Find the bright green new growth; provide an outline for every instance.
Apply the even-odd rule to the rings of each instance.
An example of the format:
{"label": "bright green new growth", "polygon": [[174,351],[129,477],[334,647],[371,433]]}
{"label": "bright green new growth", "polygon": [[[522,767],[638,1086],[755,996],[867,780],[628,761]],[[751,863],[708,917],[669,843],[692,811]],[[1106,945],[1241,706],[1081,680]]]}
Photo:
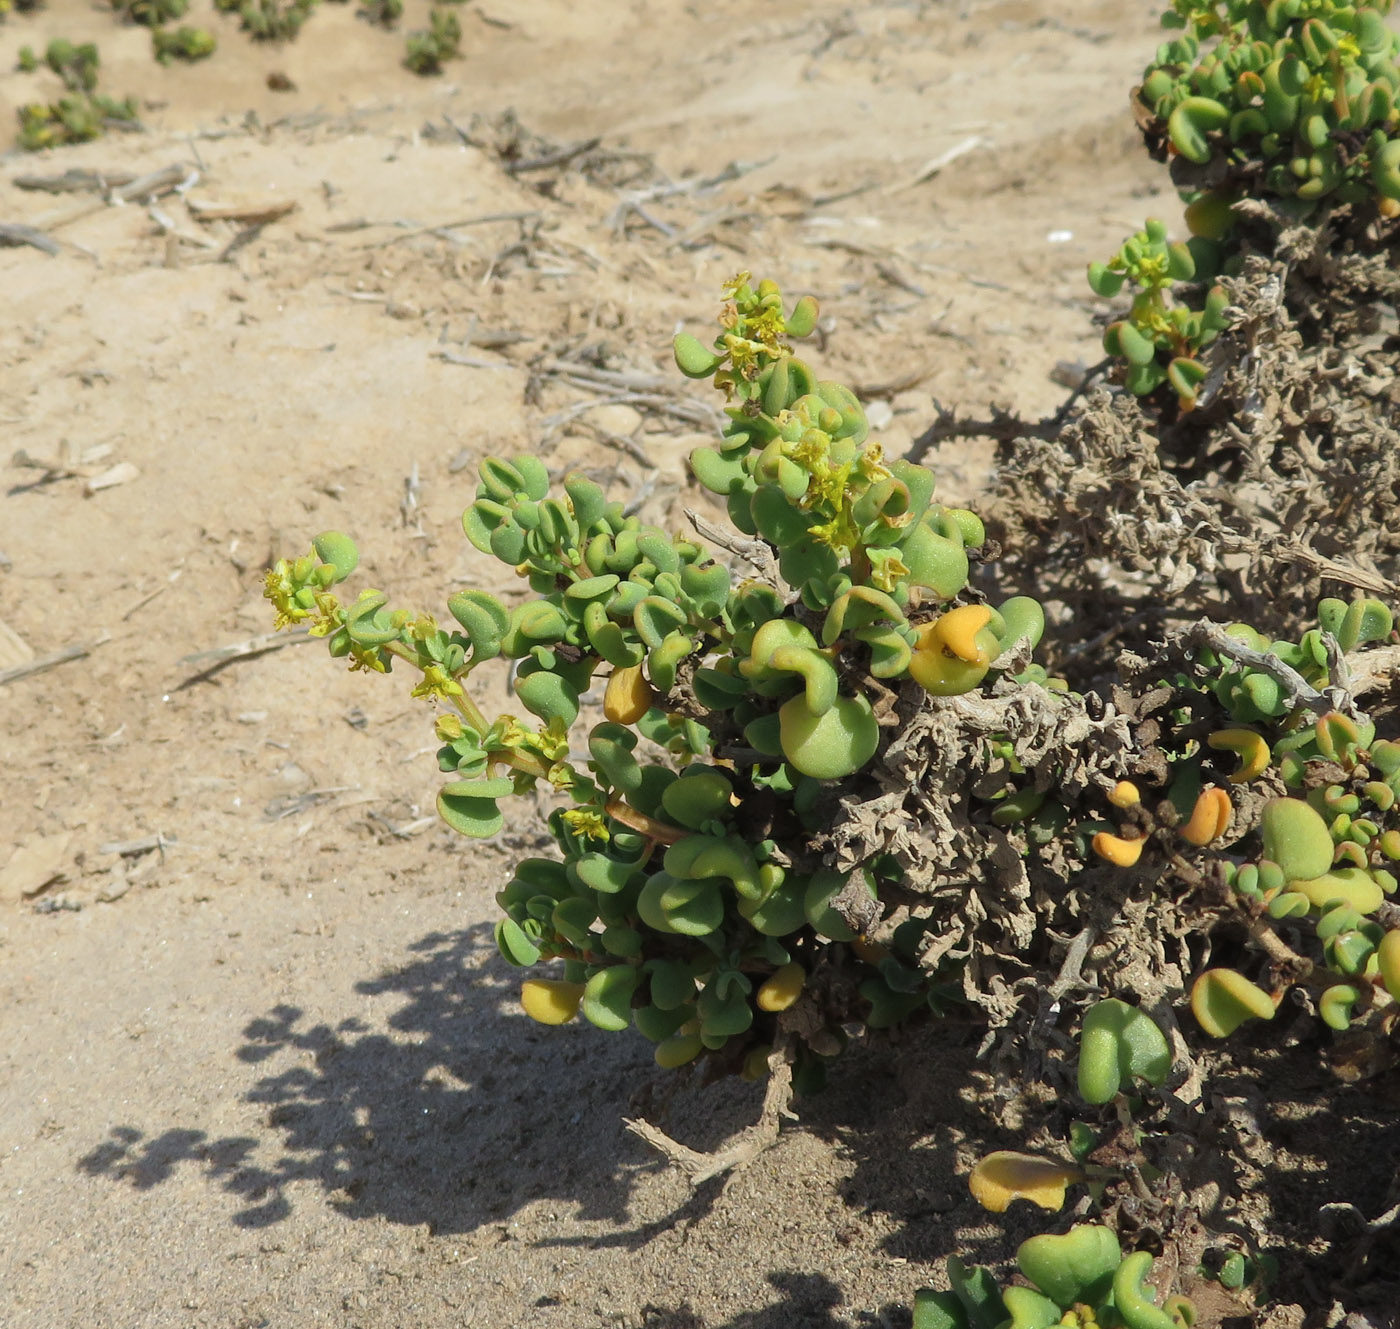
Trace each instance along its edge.
{"label": "bright green new growth", "polygon": [[1108,325],[1104,335],[1105,351],[1128,362],[1123,384],[1136,395],[1146,395],[1168,382],[1184,409],[1193,404],[1207,371],[1199,357],[1226,326],[1227,298],[1222,288],[1210,285],[1199,309],[1182,300],[1172,291],[1177,285],[1208,283],[1220,270],[1218,246],[1196,237],[1186,243],[1167,243],[1167,228],[1160,220],[1150,220],[1107,264],[1091,263],[1088,278],[1095,293],[1107,299],[1117,295],[1126,283],[1135,293],[1127,316]]}
{"label": "bright green new growth", "polygon": [[922,1289],[916,1294],[912,1329],[1050,1329],[1061,1324],[1086,1329],[1119,1325],[1120,1329],[1187,1329],[1195,1320],[1195,1309],[1186,1297],[1170,1297],[1159,1307],[1154,1291],[1144,1285],[1152,1267],[1152,1256],[1144,1250],[1124,1257],[1114,1232],[1103,1226],[1081,1225],[1062,1235],[1044,1235],[1031,1238],[1018,1248],[1017,1265],[1033,1287],[1009,1286],[1001,1290],[987,1269],[970,1269],[954,1257],[947,1261],[951,1292]]}
{"label": "bright green new growth", "polygon": [[1161,46],[1134,95],[1153,156],[1171,158],[1192,239],[1168,245],[1165,224],[1152,220],[1107,263],[1090,264],[1089,284],[1103,298],[1115,297],[1126,282],[1135,294],[1128,316],[1109,325],[1103,341],[1108,354],[1126,361],[1123,384],[1136,395],[1148,395],[1167,382],[1183,411],[1192,409],[1207,372],[1199,356],[1227,325],[1225,293],[1208,283],[1238,266],[1240,248],[1235,203],[1262,199],[1275,210],[1267,224],[1275,230],[1328,204],[1392,217],[1400,207],[1400,38],[1385,23],[1391,0],[1339,3],[1329,0],[1174,0],[1161,22],[1181,34]]}
{"label": "bright green new growth", "polygon": [[1090,1104],[1103,1105],[1131,1087],[1133,1080],[1140,1078],[1155,1086],[1162,1085],[1171,1067],[1171,1055],[1166,1038],[1157,1024],[1144,1012],[1118,999],[1107,999],[1097,1003],[1085,1014],[1081,1036],[1078,1072],[1078,1086],[1081,1097]]}
{"label": "bright green new growth", "polygon": [[1173,151],[1207,171],[1213,183],[1210,196],[1227,204],[1240,196],[1296,200],[1301,215],[1326,198],[1353,205],[1374,204],[1379,199],[1400,200],[1400,173],[1397,169],[1400,37],[1384,22],[1392,0],[1338,3],[1333,0],[1174,0],[1162,23],[1182,34],[1160,47],[1136,97],[1164,128]]}
{"label": "bright green new growth", "polygon": [[[526,578],[532,596],[511,607],[482,590],[461,590],[447,599],[456,628],[392,607],[378,590],[343,604],[332,589],[354,571],[359,555],[346,535],[323,533],[305,558],[277,563],[265,583],[280,627],[303,622],[354,669],[387,673],[398,660],[422,674],[413,694],[439,701],[440,815],[466,836],[492,836],[505,824],[499,801],[544,782],[571,803],[548,819],[564,859],[524,859],[500,894],[499,949],[512,964],[564,961],[564,984],[580,986],[583,1017],[609,1030],[635,1024],[670,1066],[737,1038],[761,1047],[826,946],[857,941],[850,917],[880,916],[879,888],[900,875],[886,856],[834,872],[810,846],[828,815],[826,782],[860,779],[895,722],[895,705],[976,688],[1002,667],[1025,671],[1045,620],[1034,600],[940,608],[967,589],[968,549],[985,539],[975,515],[935,504],[933,474],[903,460],[886,466],[857,399],[842,385],[818,381],[787,343],[815,327],[816,302],[804,299],[787,315],[773,283],[750,286],[746,273],[732,281],[713,351],[682,335],[676,361],[692,377],[712,377],[733,403],[722,442],[692,455],[696,477],[726,500],[736,526],[771,550],[772,578],[738,581],[694,540],[644,524],[578,472],[563,476],[561,493],[539,458],[483,459],[476,500],[462,516],[467,538]],[[926,923],[912,918],[866,957],[860,988],[872,1027],[888,1026],[935,999],[915,960]],[[471,696],[471,672],[498,657],[515,661],[514,689],[529,719],[485,716]],[[603,682],[602,718],[575,744],[576,724],[595,681]],[[571,1013],[557,998],[565,988],[530,997],[551,1023]],[[825,1027],[808,1042],[824,1054],[840,1049],[840,1031]],[[764,979],[782,970],[783,983],[766,992]]]}

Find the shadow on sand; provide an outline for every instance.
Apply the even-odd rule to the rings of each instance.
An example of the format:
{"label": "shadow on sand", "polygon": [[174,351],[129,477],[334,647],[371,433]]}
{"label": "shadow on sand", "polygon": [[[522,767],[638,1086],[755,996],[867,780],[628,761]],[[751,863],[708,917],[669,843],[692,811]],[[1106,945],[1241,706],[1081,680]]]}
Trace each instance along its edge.
{"label": "shadow on sand", "polygon": [[631,1176],[654,1161],[622,1128],[628,1090],[654,1071],[645,1045],[583,1026],[560,1038],[511,1009],[518,979],[494,954],[490,929],[484,925],[461,931],[432,933],[415,944],[408,963],[353,987],[358,995],[400,994],[403,1003],[380,1032],[351,1017],[332,1025],[311,1022],[294,1006],[278,1005],[246,1026],[236,1059],[264,1071],[244,1093],[244,1101],[264,1107],[266,1129],[257,1135],[213,1138],[202,1129],[182,1126],[154,1134],[123,1126],[78,1162],[83,1172],[122,1179],[143,1190],[159,1185],[183,1164],[196,1163],[218,1185],[244,1202],[233,1221],[244,1228],[268,1227],[289,1215],[291,1184],[309,1181],[323,1188],[338,1211],[351,1218],[378,1216],[407,1225],[428,1224],[431,1232],[465,1232],[506,1217],[527,1201],[553,1197],[578,1203],[578,1217],[625,1223]]}

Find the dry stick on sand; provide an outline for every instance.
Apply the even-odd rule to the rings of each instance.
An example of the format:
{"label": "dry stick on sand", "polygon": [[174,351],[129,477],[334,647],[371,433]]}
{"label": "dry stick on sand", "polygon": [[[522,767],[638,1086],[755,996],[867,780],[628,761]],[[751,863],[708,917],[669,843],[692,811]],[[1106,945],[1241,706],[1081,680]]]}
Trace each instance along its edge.
{"label": "dry stick on sand", "polygon": [[795,1118],[790,1109],[793,1050],[791,1034],[784,1034],[768,1058],[769,1077],[758,1122],[744,1130],[731,1145],[712,1153],[699,1152],[679,1143],[658,1128],[641,1119],[623,1119],[626,1128],[685,1172],[695,1187],[727,1171],[746,1166],[777,1141],[782,1117]]}
{"label": "dry stick on sand", "polygon": [[717,174],[707,177],[696,177],[678,182],[669,182],[634,190],[618,190],[620,202],[610,215],[606,224],[613,233],[620,236],[625,230],[628,213],[634,213],[646,223],[669,238],[676,238],[675,228],[650,216],[644,209],[643,205],[683,195],[708,193],[723,185],[771,163],[776,158],[771,157],[754,162],[732,162]]}
{"label": "dry stick on sand", "polygon": [[707,403],[679,392],[672,379],[658,374],[631,370],[610,370],[576,361],[543,358],[531,364],[527,396],[533,395],[539,382],[552,379],[569,386],[600,394],[602,400],[577,403],[551,415],[543,421],[543,442],[562,425],[597,406],[619,404],[632,405],[651,412],[708,428],[723,422],[718,412]]}
{"label": "dry stick on sand", "polygon": [[458,220],[428,225],[405,219],[380,222],[358,219],[328,226],[325,232],[333,233],[378,227],[404,227],[403,233],[353,246],[358,249],[373,249],[395,244],[423,235],[433,235],[441,237],[453,230],[500,222],[523,221],[541,217],[540,209],[491,213]]}
{"label": "dry stick on sand", "polygon": [[259,635],[241,642],[182,657],[180,664],[195,664],[207,661],[204,667],[178,684],[174,691],[182,691],[210,677],[235,661],[260,655],[290,646],[320,640],[311,636],[303,629],[286,633],[278,632]]}
{"label": "dry stick on sand", "polygon": [[886,196],[896,194],[917,186],[932,178],[953,162],[983,145],[985,141],[980,135],[970,135],[943,152],[930,159],[911,176],[904,180],[887,186],[883,192]]}
{"label": "dry stick on sand", "polygon": [[153,851],[158,851],[163,858],[165,849],[179,843],[175,836],[165,836],[161,831],[155,834],[133,840],[112,842],[99,846],[99,853],[131,857],[140,856]]}
{"label": "dry stick on sand", "polygon": [[0,246],[11,246],[16,247],[28,245],[52,256],[56,256],[62,252],[62,246],[39,229],[20,223],[10,223],[0,222]]}
{"label": "dry stick on sand", "polygon": [[0,686],[37,674],[42,673],[65,663],[86,657],[95,649],[110,639],[109,634],[105,634],[89,644],[74,644],[55,652],[0,671]]}
{"label": "dry stick on sand", "polygon": [[54,194],[73,193],[104,192],[130,183],[135,177],[129,170],[103,171],[78,168],[71,168],[58,175],[19,175],[10,182],[17,188],[29,191],[40,191]]}
{"label": "dry stick on sand", "polygon": [[169,192],[189,189],[200,180],[199,172],[187,163],[174,163],[137,178],[110,190],[102,200],[83,203],[74,208],[41,217],[38,223],[46,230],[51,231],[99,211],[110,205],[118,205],[139,200],[149,203]]}

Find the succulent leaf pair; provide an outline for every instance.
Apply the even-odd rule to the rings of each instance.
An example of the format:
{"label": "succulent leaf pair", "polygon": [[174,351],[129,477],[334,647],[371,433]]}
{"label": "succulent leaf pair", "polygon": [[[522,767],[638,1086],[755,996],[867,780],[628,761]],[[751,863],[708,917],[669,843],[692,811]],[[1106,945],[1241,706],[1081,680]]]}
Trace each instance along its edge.
{"label": "succulent leaf pair", "polygon": [[1152,1270],[1152,1256],[1144,1250],[1124,1257],[1115,1234],[1107,1227],[1085,1224],[1064,1234],[1034,1236],[1017,1248],[1017,1266],[1032,1285],[999,1288],[988,1270],[968,1267],[954,1257],[946,1262],[951,1292],[922,1289],[915,1296],[914,1329],[1044,1329],[1071,1324],[1082,1329],[1113,1325],[1128,1329],[1187,1329],[1195,1320],[1195,1309],[1186,1297],[1172,1297],[1158,1304],[1156,1293],[1145,1283]]}

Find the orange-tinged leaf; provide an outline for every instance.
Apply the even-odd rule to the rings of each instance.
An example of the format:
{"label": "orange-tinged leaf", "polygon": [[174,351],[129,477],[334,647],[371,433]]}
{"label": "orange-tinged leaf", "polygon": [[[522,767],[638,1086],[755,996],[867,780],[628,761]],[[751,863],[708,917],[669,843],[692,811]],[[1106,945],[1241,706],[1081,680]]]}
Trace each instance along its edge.
{"label": "orange-tinged leaf", "polygon": [[1272,1019],[1276,1009],[1274,1000],[1265,992],[1236,971],[1227,969],[1211,969],[1203,972],[1193,984],[1190,1001],[1192,1011],[1201,1027],[1212,1037],[1224,1038],[1250,1018]]}
{"label": "orange-tinged leaf", "polygon": [[1196,801],[1190,819],[1178,828],[1180,835],[1193,845],[1204,846],[1223,835],[1229,824],[1232,811],[1232,806],[1228,793],[1216,785],[1202,790]]}
{"label": "orange-tinged leaf", "polygon": [[1239,756],[1239,763],[1235,771],[1227,777],[1231,784],[1245,783],[1259,776],[1268,765],[1272,755],[1268,744],[1261,734],[1245,728],[1230,728],[1211,733],[1207,739],[1208,746],[1214,750],[1233,751]]}
{"label": "orange-tinged leaf", "polygon": [[1130,780],[1119,780],[1108,794],[1108,801],[1123,810],[1141,803],[1141,794],[1137,785]]}
{"label": "orange-tinged leaf", "polygon": [[806,972],[798,962],[791,962],[777,969],[762,985],[756,995],[756,1003],[759,1009],[766,1012],[780,1012],[788,1009],[797,1001],[805,984]]}
{"label": "orange-tinged leaf", "polygon": [[1064,1206],[1066,1186],[1083,1179],[1084,1173],[1073,1164],[1012,1151],[996,1151],[980,1159],[969,1177],[969,1188],[975,1200],[984,1208],[993,1213],[1005,1212],[1014,1199],[1024,1198],[1049,1211],[1058,1211]]}
{"label": "orange-tinged leaf", "polygon": [[990,665],[992,656],[977,639],[979,633],[991,622],[991,609],[985,605],[965,605],[947,612],[933,623],[933,635],[944,648],[965,662],[977,665]]}
{"label": "orange-tinged leaf", "polygon": [[1138,863],[1146,838],[1128,839],[1104,831],[1095,834],[1091,843],[1094,852],[1106,860],[1120,867],[1130,867]]}

